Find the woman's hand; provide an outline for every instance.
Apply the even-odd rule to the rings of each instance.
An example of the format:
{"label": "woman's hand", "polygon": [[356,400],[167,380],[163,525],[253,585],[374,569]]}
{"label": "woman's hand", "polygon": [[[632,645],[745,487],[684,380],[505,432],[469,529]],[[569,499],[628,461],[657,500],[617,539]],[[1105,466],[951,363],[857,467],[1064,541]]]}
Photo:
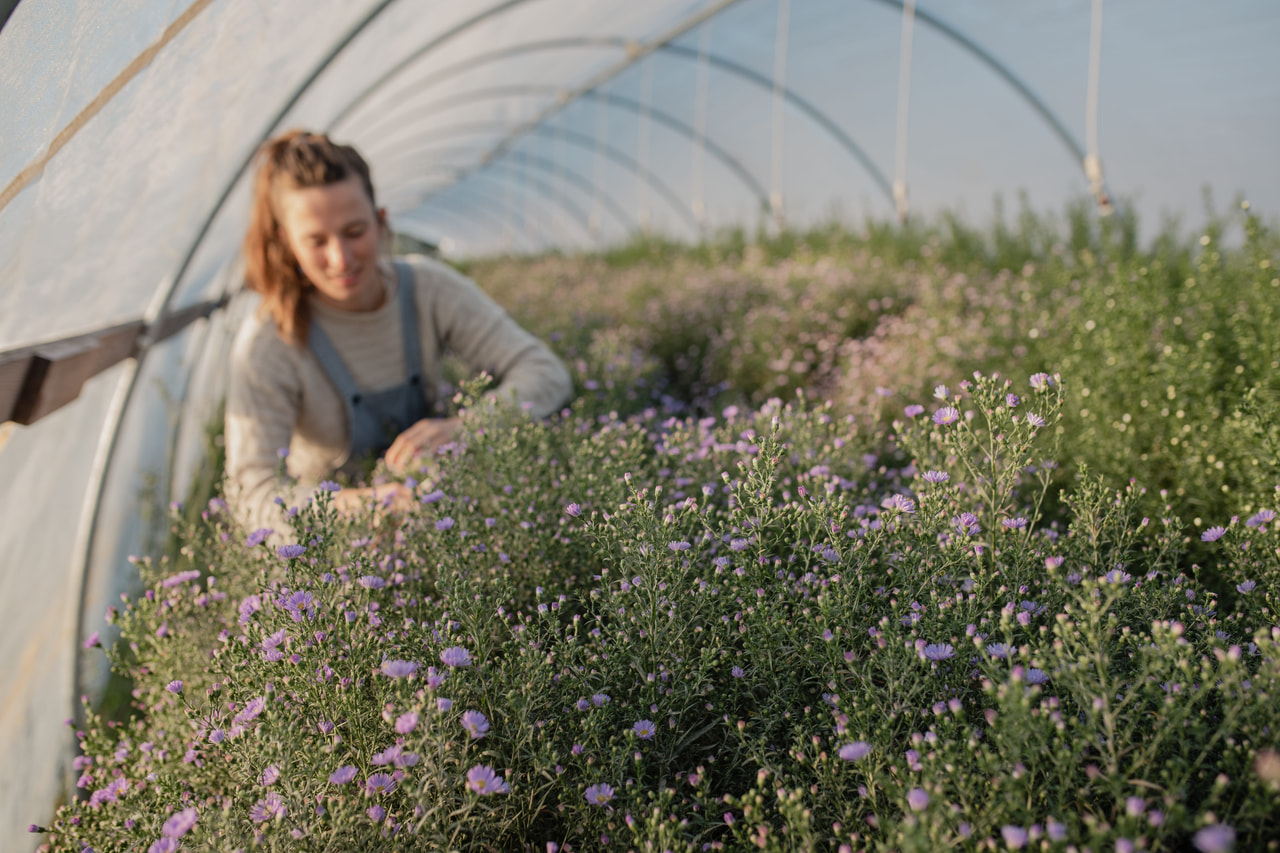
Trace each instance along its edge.
{"label": "woman's hand", "polygon": [[340,513],[348,516],[358,514],[372,500],[375,505],[375,511],[387,510],[401,512],[412,506],[415,497],[414,490],[403,484],[394,482],[377,486],[360,488],[345,488],[334,494],[334,507]]}
{"label": "woman's hand", "polygon": [[417,457],[435,450],[449,443],[459,430],[460,422],[458,418],[424,419],[414,424],[399,435],[383,457],[389,469],[398,474],[403,474]]}

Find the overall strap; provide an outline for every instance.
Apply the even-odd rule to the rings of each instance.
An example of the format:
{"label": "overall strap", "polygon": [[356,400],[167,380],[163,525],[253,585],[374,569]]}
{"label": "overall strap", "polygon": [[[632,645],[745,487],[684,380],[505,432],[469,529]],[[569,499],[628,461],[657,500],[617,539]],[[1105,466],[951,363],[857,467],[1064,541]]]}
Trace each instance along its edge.
{"label": "overall strap", "polygon": [[331,340],[317,322],[311,322],[308,332],[308,343],[318,362],[334,385],[348,408],[359,404],[361,397],[361,391]]}
{"label": "overall strap", "polygon": [[408,264],[397,260],[394,264],[397,276],[397,286],[402,325],[403,348],[407,381],[414,386],[422,386],[422,372],[421,345],[416,307],[415,291],[416,287],[414,274]]}

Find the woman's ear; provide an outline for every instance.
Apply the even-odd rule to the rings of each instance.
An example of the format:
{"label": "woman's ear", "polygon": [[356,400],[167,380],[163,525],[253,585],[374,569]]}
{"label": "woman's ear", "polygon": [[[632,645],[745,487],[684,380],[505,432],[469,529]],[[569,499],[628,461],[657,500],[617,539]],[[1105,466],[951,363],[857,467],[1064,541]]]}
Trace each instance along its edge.
{"label": "woman's ear", "polygon": [[377,218],[379,225],[385,228],[388,224],[387,212],[385,207],[379,207],[376,211]]}

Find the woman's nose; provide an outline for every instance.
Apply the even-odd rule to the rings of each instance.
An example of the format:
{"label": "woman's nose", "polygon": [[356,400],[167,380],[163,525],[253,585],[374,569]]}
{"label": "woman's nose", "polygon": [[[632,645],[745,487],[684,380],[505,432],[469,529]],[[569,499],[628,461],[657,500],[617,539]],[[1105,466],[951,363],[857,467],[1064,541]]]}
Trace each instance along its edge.
{"label": "woman's nose", "polygon": [[345,240],[338,239],[331,242],[329,249],[329,263],[331,268],[337,271],[346,271],[352,266],[353,256]]}

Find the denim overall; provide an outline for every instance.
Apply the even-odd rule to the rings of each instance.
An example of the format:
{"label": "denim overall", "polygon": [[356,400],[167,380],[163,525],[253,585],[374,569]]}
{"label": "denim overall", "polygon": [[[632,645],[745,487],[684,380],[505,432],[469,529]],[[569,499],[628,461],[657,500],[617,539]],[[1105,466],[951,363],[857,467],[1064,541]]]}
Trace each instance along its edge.
{"label": "denim overall", "polygon": [[413,277],[407,265],[396,261],[397,290],[402,326],[403,345],[407,379],[401,384],[375,391],[367,391],[358,387],[332,341],[317,323],[312,323],[309,332],[309,345],[317,360],[343,399],[350,428],[351,441],[348,462],[356,461],[369,452],[379,457],[402,431],[432,413],[425,395]]}

